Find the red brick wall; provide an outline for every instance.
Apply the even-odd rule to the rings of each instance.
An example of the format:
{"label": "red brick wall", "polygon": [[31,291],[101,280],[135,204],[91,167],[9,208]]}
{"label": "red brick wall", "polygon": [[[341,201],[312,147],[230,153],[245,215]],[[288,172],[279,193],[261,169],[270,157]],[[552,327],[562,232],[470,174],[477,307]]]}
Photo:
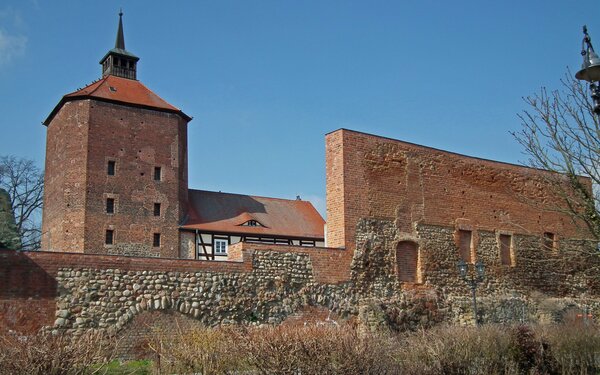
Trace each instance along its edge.
{"label": "red brick wall", "polygon": [[344,246],[353,251],[355,247],[356,225],[359,219],[369,217],[395,220],[397,226],[401,232],[412,233],[414,222],[474,229],[497,230],[527,234],[540,235],[544,232],[552,232],[566,237],[580,235],[569,219],[556,213],[533,208],[531,202],[541,203],[546,199],[552,199],[540,178],[542,172],[534,169],[498,162],[469,157],[386,138],[342,129],[326,135],[327,210],[328,214],[327,232],[328,246]]}
{"label": "red brick wall", "polygon": [[[44,213],[44,240],[43,249],[52,250],[151,256],[174,257],[179,256],[179,236],[178,225],[187,211],[187,123],[179,115],[92,100],[66,102],[48,127],[46,165],[46,191]],[[115,199],[115,214],[107,214],[105,207],[107,197]],[[105,246],[105,234],[107,229],[114,230],[114,246]],[[116,174],[112,176],[107,175],[107,164],[110,159],[116,161]],[[162,167],[162,181],[153,181],[154,167]],[[152,247],[153,233],[161,233],[161,247]],[[161,203],[161,215],[157,218],[153,214],[154,203]],[[74,215],[69,215],[69,209],[73,211]]]}
{"label": "red brick wall", "polygon": [[44,203],[42,233],[42,250],[59,251],[83,252],[84,246],[84,211],[86,199],[86,171],[88,152],[88,141],[90,101],[85,101],[66,102],[47,128],[46,153],[44,191]]}

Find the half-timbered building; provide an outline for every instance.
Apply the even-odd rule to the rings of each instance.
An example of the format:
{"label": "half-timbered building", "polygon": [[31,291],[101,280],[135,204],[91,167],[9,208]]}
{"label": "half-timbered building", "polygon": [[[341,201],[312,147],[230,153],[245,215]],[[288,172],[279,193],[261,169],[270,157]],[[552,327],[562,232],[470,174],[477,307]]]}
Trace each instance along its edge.
{"label": "half-timbered building", "polygon": [[226,193],[188,189],[189,206],[188,217],[185,224],[181,226],[181,230],[194,235],[194,253],[196,259],[219,260],[226,260],[229,245],[239,242],[245,242],[279,244],[303,246],[324,246],[324,228],[325,222],[310,202],[298,198],[293,200]]}

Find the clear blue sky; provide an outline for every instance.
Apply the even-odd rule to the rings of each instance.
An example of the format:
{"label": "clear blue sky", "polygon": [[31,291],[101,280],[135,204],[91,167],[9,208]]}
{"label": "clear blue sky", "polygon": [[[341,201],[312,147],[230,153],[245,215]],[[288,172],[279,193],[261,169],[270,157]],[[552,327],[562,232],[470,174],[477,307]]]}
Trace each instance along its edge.
{"label": "clear blue sky", "polygon": [[189,171],[191,188],[290,198],[300,195],[311,200],[324,213],[325,184],[324,165],[324,133],[343,127],[475,156],[510,162],[525,160],[520,148],[509,132],[521,127],[516,114],[525,108],[521,98],[537,91],[542,85],[554,89],[568,66],[575,71],[580,67],[581,26],[587,23],[593,40],[600,49],[600,2],[592,1],[537,0],[533,1],[219,1],[57,1],[3,0],[0,6],[0,155],[10,154],[34,159],[42,168],[45,150],[45,129],[42,122],[62,96],[100,77],[99,59],[114,45],[119,7],[123,6],[126,48],[140,57],[138,76],[153,91],[194,118],[189,127]]}

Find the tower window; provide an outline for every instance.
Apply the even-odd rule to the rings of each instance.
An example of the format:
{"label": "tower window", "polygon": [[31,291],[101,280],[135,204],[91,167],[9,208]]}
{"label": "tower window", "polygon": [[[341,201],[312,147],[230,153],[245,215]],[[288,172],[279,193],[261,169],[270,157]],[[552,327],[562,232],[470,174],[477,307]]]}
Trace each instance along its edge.
{"label": "tower window", "polygon": [[115,201],[114,198],[107,198],[106,201],[106,213],[109,214],[113,214],[114,212],[114,205]]}
{"label": "tower window", "polygon": [[162,179],[162,168],[160,167],[154,167],[154,180],[157,181],[161,181]]}
{"label": "tower window", "polygon": [[161,203],[154,203],[154,216],[160,216],[161,214]]}
{"label": "tower window", "polygon": [[153,236],[153,247],[160,247],[161,243],[161,234],[159,233],[154,233]]}
{"label": "tower window", "polygon": [[114,230],[108,229],[107,231],[106,229],[105,240],[105,244],[108,245],[112,245],[114,241]]}
{"label": "tower window", "polygon": [[110,160],[107,165],[107,175],[114,176],[115,174],[116,161]]}

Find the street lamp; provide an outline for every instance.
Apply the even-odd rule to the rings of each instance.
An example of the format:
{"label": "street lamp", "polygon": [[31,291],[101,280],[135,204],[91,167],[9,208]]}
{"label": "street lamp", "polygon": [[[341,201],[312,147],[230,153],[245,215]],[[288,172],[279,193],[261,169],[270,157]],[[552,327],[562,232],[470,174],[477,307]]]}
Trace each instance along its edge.
{"label": "street lamp", "polygon": [[481,261],[477,261],[474,266],[474,270],[469,273],[469,264],[465,263],[461,258],[457,265],[461,278],[468,284],[471,289],[472,293],[473,309],[475,320],[476,325],[480,324],[478,315],[476,295],[476,289],[479,283],[483,281],[485,274],[485,265]]}
{"label": "street lamp", "polygon": [[575,78],[579,80],[584,80],[590,82],[590,86],[591,96],[594,102],[594,106],[593,110],[596,115],[600,115],[600,86],[598,83],[600,80],[600,57],[595,52],[588,33],[587,27],[584,24],[583,29],[584,37],[582,41],[582,49],[581,54],[583,57],[582,69],[575,74]]}

